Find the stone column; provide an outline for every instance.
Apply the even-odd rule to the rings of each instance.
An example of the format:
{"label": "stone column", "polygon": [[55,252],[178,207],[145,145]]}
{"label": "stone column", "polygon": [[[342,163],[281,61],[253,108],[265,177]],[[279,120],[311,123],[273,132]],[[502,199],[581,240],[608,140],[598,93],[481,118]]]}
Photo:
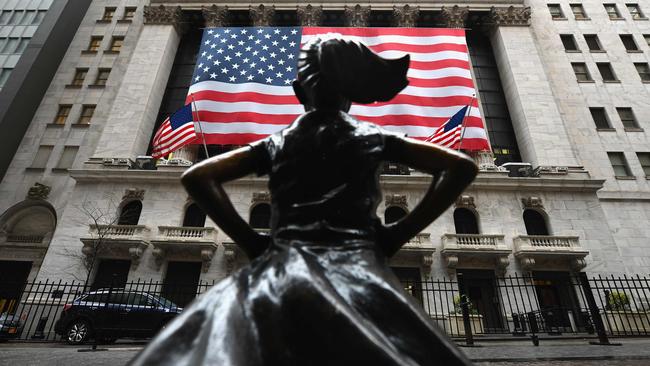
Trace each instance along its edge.
{"label": "stone column", "polygon": [[297,6],[297,13],[299,21],[301,26],[317,26],[321,25],[322,20],[323,10],[322,6],[313,6],[310,4],[305,6]]}
{"label": "stone column", "polygon": [[401,7],[393,6],[393,22],[396,27],[416,27],[417,20],[419,16],[420,8],[416,6],[417,7],[411,7],[407,4]]}
{"label": "stone column", "polygon": [[213,5],[209,7],[202,7],[202,12],[206,27],[221,27],[226,26],[226,22],[228,13],[228,8],[225,6],[221,6]]}
{"label": "stone column", "polygon": [[[112,160],[114,165],[124,167],[128,165],[128,159],[133,160],[136,156],[145,154],[152,135],[156,119],[178,47],[180,39],[182,20],[182,13],[180,7],[166,7],[162,5],[158,7],[146,6],[144,10],[144,24],[108,118],[94,154],[88,164]],[[124,162],[120,164],[114,162]]]}
{"label": "stone column", "polygon": [[369,17],[371,10],[371,6],[362,6],[358,4],[353,7],[345,6],[344,9],[345,20],[346,26],[351,27],[365,27],[368,25]]}
{"label": "stone column", "polygon": [[535,166],[548,165],[574,166],[578,164],[565,127],[563,118],[556,104],[553,92],[529,25],[531,12],[529,7],[511,7],[492,8],[486,18],[484,23],[489,26],[490,38],[514,130],[523,161],[531,163]]}
{"label": "stone column", "polygon": [[275,6],[268,7],[261,4],[258,7],[249,6],[249,13],[253,23],[253,26],[271,26],[275,12]]}
{"label": "stone column", "polygon": [[468,16],[469,11],[469,7],[460,7],[456,5],[450,8],[444,7],[441,8],[440,19],[446,28],[465,28],[465,24]]}

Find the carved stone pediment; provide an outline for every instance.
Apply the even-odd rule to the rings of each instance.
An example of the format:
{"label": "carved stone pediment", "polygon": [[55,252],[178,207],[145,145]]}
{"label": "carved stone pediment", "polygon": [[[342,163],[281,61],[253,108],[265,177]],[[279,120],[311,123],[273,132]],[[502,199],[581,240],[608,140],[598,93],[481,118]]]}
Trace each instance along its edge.
{"label": "carved stone pediment", "polygon": [[531,11],[530,7],[519,7],[511,6],[509,7],[492,7],[485,20],[485,23],[494,26],[530,26]]}
{"label": "carved stone pediment", "polygon": [[353,7],[347,6],[347,4],[344,8],[345,22],[347,27],[364,27],[368,25],[369,16],[371,11],[371,6],[362,6],[358,4]]}
{"label": "carved stone pediment", "polygon": [[268,192],[253,192],[253,197],[252,195],[251,203],[255,204],[256,203],[270,203],[271,199],[270,193]]}
{"label": "carved stone pediment", "polygon": [[251,5],[249,7],[249,13],[254,27],[255,26],[267,26],[271,25],[275,11],[275,6],[267,6],[260,4],[259,6],[255,7]]}
{"label": "carved stone pediment", "polygon": [[459,208],[457,207],[470,208],[475,209],[476,207],[474,200],[474,197],[467,195],[462,195],[460,196],[459,196],[455,203],[455,207]]}
{"label": "carved stone pediment", "polygon": [[144,189],[128,188],[130,189],[126,189],[124,194],[122,198],[123,201],[134,200],[143,200],[145,191]]}
{"label": "carved stone pediment", "polygon": [[408,207],[407,199],[407,195],[391,194],[390,194],[385,196],[385,205],[386,207],[391,206],[395,206]]}
{"label": "carved stone pediment", "polygon": [[401,7],[395,6],[393,8],[393,17],[394,25],[398,27],[415,27],[419,16],[420,10],[419,6],[412,7],[407,4]]}
{"label": "carved stone pediment", "polygon": [[450,8],[442,6],[440,16],[442,23],[448,28],[464,28],[466,23],[467,18],[469,13],[469,7],[459,7],[458,5],[454,5],[454,6]]}
{"label": "carved stone pediment", "polygon": [[542,209],[544,208],[542,200],[540,197],[530,196],[531,197],[526,197],[521,199],[522,204],[524,208],[537,208]]}
{"label": "carved stone pediment", "polygon": [[322,20],[323,10],[322,6],[313,6],[310,4],[305,6],[297,6],[297,13],[299,21],[301,26],[317,26],[321,25]]}
{"label": "carved stone pediment", "polygon": [[212,6],[208,7],[202,7],[202,12],[205,22],[205,27],[222,27],[226,25],[227,16],[228,14],[228,6],[218,6],[213,4]]}
{"label": "carved stone pediment", "polygon": [[48,186],[37,182],[33,186],[29,188],[26,198],[29,199],[38,199],[43,200],[47,199],[52,188]]}
{"label": "carved stone pediment", "polygon": [[175,6],[177,7],[161,5],[157,7],[153,6],[144,6],[144,24],[155,25],[173,25],[180,34],[183,28],[183,14],[180,6]]}

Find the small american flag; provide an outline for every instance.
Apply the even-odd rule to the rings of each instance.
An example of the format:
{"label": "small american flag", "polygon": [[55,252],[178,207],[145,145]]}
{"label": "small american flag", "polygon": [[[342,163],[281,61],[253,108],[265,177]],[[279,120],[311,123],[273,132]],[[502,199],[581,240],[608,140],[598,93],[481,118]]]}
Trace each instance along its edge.
{"label": "small american flag", "polygon": [[464,122],[465,130],[461,148],[468,150],[490,149],[477,103],[473,97],[476,93],[471,76],[465,33],[463,29],[427,28],[334,28],[312,27],[223,27],[225,28],[205,28],[187,101],[194,99],[201,129],[208,144],[245,144],[265,137],[282,129],[295,120],[304,110],[295,96],[291,84],[297,74],[296,68],[301,45],[318,34],[337,33],[349,39],[361,42],[384,58],[398,58],[409,52],[411,61],[408,73],[409,85],[391,101],[365,105],[353,104],[349,113],[359,119],[377,124],[388,130],[423,140],[432,135],[456,111],[471,103],[473,107]]}
{"label": "small american flag", "polygon": [[156,158],[160,158],[169,154],[185,145],[197,140],[197,136],[192,115],[192,109],[191,104],[188,104],[177,111],[164,121],[154,136],[153,141],[153,146],[152,157]]}
{"label": "small american flag", "polygon": [[424,140],[427,142],[434,143],[446,147],[450,147],[457,146],[461,138],[461,131],[463,126],[463,122],[469,106],[465,106],[450,118],[450,119],[437,129],[435,133]]}

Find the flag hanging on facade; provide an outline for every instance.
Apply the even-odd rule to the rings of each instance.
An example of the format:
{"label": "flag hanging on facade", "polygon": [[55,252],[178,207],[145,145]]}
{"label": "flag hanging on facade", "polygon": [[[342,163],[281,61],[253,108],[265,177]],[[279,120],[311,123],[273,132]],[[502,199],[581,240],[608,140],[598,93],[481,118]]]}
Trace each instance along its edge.
{"label": "flag hanging on facade", "polygon": [[425,139],[425,141],[449,148],[456,148],[461,139],[461,131],[463,127],[463,121],[466,115],[469,106],[465,106],[457,112],[446,122],[435,131],[432,135]]}
{"label": "flag hanging on facade", "polygon": [[375,123],[389,130],[423,140],[430,136],[460,108],[472,103],[473,107],[464,124],[466,128],[461,147],[467,150],[484,150],[490,148],[477,103],[473,97],[476,93],[472,79],[464,30],[441,28],[335,28],[313,27],[222,27],[205,28],[187,101],[195,100],[201,126],[207,144],[246,144],[281,130],[305,112],[295,96],[291,84],[297,74],[296,68],[301,45],[318,34],[337,33],[350,39],[362,42],[384,58],[398,58],[408,52],[412,57],[408,73],[409,85],[391,101],[367,105],[353,104],[349,113],[361,120]]}
{"label": "flag hanging on facade", "polygon": [[153,138],[153,146],[152,157],[156,158],[160,158],[169,154],[185,145],[189,144],[197,140],[197,135],[195,129],[191,104],[187,104],[169,117],[163,122]]}

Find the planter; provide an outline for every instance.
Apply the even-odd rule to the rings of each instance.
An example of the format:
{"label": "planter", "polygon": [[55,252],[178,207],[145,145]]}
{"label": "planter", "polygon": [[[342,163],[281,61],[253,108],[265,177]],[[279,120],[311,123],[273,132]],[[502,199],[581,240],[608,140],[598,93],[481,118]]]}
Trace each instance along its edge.
{"label": "planter", "polygon": [[627,311],[605,310],[603,319],[606,330],[614,334],[638,333],[645,334],[650,332],[650,312],[646,311]]}
{"label": "planter", "polygon": [[[452,336],[465,336],[465,331],[462,314],[450,314],[446,316],[445,326],[445,330]],[[470,323],[472,334],[480,334],[484,333],[482,322],[483,315],[470,315]]]}

